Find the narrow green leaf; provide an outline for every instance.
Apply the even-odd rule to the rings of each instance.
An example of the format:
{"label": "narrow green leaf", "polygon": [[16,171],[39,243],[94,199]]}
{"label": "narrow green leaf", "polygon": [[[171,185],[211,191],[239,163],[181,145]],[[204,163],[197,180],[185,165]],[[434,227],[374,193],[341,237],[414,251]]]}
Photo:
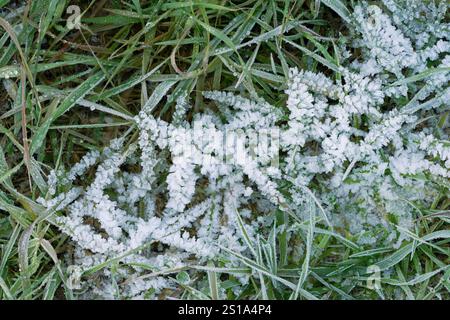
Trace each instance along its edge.
{"label": "narrow green leaf", "polygon": [[44,140],[49,128],[51,123],[53,122],[62,115],[69,110],[81,100],[85,96],[89,93],[101,82],[105,79],[105,74],[101,71],[93,75],[92,77],[85,81],[70,93],[53,112],[49,117],[40,127],[36,132],[33,137],[30,148],[30,154],[34,154],[41,146]]}
{"label": "narrow green leaf", "polygon": [[351,21],[351,14],[350,12],[341,0],[321,0],[322,3],[337,13],[345,22],[350,23]]}

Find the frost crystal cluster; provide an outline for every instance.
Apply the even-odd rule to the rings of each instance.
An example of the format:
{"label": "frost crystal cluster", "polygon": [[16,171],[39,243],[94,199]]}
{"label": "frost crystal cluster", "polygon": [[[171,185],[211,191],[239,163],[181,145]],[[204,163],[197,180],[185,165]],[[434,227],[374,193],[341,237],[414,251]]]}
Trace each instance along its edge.
{"label": "frost crystal cluster", "polygon": [[[360,4],[353,10],[351,40],[343,50],[335,77],[292,68],[286,91],[286,108],[277,108],[260,99],[252,100],[222,92],[205,92],[203,96],[217,104],[219,112],[196,113],[190,122],[185,119],[190,105],[185,97],[179,97],[171,123],[155,118],[145,109],[135,118],[139,133],[137,142],[124,137],[115,140],[101,152],[90,152],[69,171],[53,171],[49,178],[51,195],[41,203],[64,212],[55,221],[75,242],[73,262],[80,274],[106,262],[111,263],[111,268],[103,268],[97,278],[78,284],[86,296],[142,298],[150,297],[176,285],[176,281],[161,272],[191,265],[201,265],[219,258],[223,247],[247,255],[242,223],[251,242],[261,229],[273,225],[274,211],[287,211],[305,220],[304,209],[312,195],[321,206],[324,224],[329,224],[336,230],[350,234],[360,245],[398,246],[407,235],[399,231],[410,228],[417,215],[413,202],[431,203],[440,188],[448,189],[450,147],[441,116],[448,107],[450,70],[450,25],[443,22],[447,7],[443,0],[438,6],[430,2],[384,0],[382,6]],[[225,133],[241,131],[259,133],[269,129],[277,135],[270,145],[259,139],[253,144],[248,133],[242,160],[235,151],[239,143],[239,135],[224,142]],[[86,189],[76,185],[79,178],[91,182]],[[229,257],[225,265],[238,266],[238,262]],[[90,167],[96,167],[95,175],[88,176]]]}

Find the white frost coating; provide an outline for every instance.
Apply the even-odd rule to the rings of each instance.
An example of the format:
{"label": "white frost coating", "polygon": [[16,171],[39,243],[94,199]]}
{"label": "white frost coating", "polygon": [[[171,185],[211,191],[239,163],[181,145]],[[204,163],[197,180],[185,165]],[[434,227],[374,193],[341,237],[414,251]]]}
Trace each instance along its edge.
{"label": "white frost coating", "polygon": [[[249,254],[239,226],[238,212],[252,241],[266,227],[272,224],[274,210],[290,210],[302,218],[311,195],[304,190],[311,190],[337,230],[346,230],[362,245],[398,246],[407,235],[398,233],[395,224],[410,229],[416,213],[410,202],[429,205],[437,195],[433,183],[445,183],[450,176],[450,146],[447,133],[439,122],[442,110],[448,110],[448,84],[450,72],[442,71],[410,84],[402,80],[434,67],[443,68],[450,66],[449,24],[442,22],[447,7],[412,0],[397,1],[383,0],[389,11],[362,3],[354,9],[352,42],[343,48],[339,67],[340,79],[292,67],[286,89],[286,106],[276,107],[262,100],[255,101],[226,92],[205,92],[203,96],[217,104],[219,113],[195,114],[190,122],[185,118],[191,107],[185,96],[178,97],[171,123],[142,112],[135,117],[139,132],[138,141],[115,140],[101,152],[90,152],[82,160],[67,171],[54,171],[49,176],[49,198],[38,200],[46,206],[66,211],[57,220],[62,230],[71,236],[75,246],[73,263],[85,270],[113,258],[122,257],[113,277],[110,268],[103,268],[98,279],[81,283],[88,296],[144,298],[151,288],[154,294],[177,284],[162,275],[143,277],[148,268],[154,272],[181,267],[191,263],[199,264],[221,257],[220,245],[245,255]],[[225,132],[242,130],[260,132],[270,128],[278,130],[280,141],[276,147],[250,144],[241,157],[223,146]],[[93,177],[85,188],[76,185],[76,178]],[[241,142],[238,137],[227,142],[236,150]],[[238,266],[238,261],[231,259],[227,266]],[[113,279],[129,279],[112,286]],[[359,56],[353,57],[351,53],[356,47]],[[96,175],[86,174],[94,166]],[[421,125],[421,119],[426,119],[428,126]],[[238,280],[246,283],[245,276]]]}

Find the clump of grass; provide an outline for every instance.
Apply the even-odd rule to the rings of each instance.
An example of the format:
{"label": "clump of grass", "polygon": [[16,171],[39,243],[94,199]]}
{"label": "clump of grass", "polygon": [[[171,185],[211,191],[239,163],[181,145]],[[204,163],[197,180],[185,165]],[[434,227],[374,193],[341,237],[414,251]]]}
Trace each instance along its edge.
{"label": "clump of grass", "polygon": [[[262,98],[276,106],[283,107],[286,98],[283,92],[290,66],[322,72],[339,79],[339,72],[330,73],[339,62],[336,48],[346,31],[341,22],[349,13],[342,1],[276,1],[251,0],[241,2],[221,1],[74,1],[39,0],[30,2],[0,1],[2,29],[0,36],[0,111],[0,299],[74,299],[64,259],[72,251],[68,238],[54,227],[54,212],[45,209],[35,201],[47,192],[46,176],[50,169],[71,167],[88,151],[102,149],[112,139],[127,131],[136,132],[133,118],[144,107],[163,119],[170,119],[176,98],[187,93],[195,105],[187,117],[215,107],[203,99],[202,91],[225,90]],[[229,269],[211,265],[163,271],[176,277],[181,288],[162,297],[213,299],[219,298],[238,299],[296,299],[300,298],[359,299],[446,299],[450,288],[448,215],[449,199],[445,192],[448,188],[444,188],[431,208],[417,208],[419,215],[411,241],[397,250],[389,248],[368,249],[356,244],[351,237],[317,225],[316,207],[311,203],[308,221],[300,221],[284,213],[276,212],[274,226],[267,235],[247,244],[253,255],[250,259],[233,252],[227,252],[241,261],[245,268]],[[365,285],[369,275],[367,267],[376,263],[395,272],[381,275],[381,289],[371,290]],[[68,5],[78,5],[83,14],[80,29],[67,29]],[[249,276],[251,280],[242,294],[235,296],[233,288],[238,285],[238,274]],[[303,253],[291,249],[303,246]],[[191,280],[192,270],[200,271]]]}

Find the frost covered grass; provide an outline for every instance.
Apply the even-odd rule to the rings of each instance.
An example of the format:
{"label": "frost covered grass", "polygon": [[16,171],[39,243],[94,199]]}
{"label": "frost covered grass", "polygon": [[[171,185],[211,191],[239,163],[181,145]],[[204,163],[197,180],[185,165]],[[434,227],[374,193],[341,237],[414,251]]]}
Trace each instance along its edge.
{"label": "frost covered grass", "polygon": [[[450,144],[448,134],[450,59],[450,26],[446,1],[286,1],[109,1],[77,2],[41,0],[29,3],[0,1],[1,14],[0,61],[1,99],[0,150],[0,299],[448,299],[450,286],[449,249],[449,206]],[[69,5],[78,5],[83,15],[78,28],[70,28],[75,20],[66,10]]]}

